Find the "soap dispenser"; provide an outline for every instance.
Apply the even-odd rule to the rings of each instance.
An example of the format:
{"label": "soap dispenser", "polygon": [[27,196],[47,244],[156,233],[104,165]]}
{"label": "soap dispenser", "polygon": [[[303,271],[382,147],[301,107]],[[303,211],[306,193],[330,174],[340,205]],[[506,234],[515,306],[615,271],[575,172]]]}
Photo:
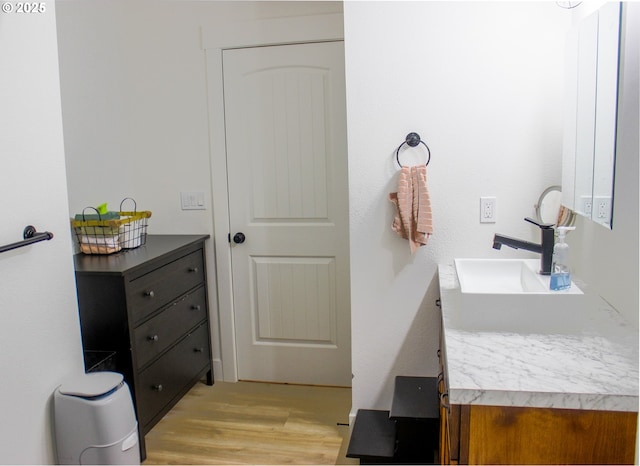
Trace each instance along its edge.
{"label": "soap dispenser", "polygon": [[569,246],[565,241],[566,232],[576,229],[573,227],[560,226],[562,227],[557,227],[558,237],[553,249],[553,255],[550,282],[550,289],[554,291],[570,289],[571,285],[571,280],[569,262]]}

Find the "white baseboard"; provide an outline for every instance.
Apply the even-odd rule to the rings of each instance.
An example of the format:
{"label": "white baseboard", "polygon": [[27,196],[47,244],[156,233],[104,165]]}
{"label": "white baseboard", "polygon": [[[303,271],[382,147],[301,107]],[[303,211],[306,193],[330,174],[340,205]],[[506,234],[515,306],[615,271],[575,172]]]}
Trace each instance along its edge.
{"label": "white baseboard", "polygon": [[213,367],[214,381],[224,381],[222,367],[222,363],[221,359],[213,359],[212,364],[213,362]]}

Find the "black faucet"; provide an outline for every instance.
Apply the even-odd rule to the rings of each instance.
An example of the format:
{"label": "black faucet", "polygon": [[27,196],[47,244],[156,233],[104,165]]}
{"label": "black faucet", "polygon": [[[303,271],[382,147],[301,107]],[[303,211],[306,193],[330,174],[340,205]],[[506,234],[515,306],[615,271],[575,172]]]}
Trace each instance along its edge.
{"label": "black faucet", "polygon": [[522,240],[498,234],[494,234],[493,248],[498,250],[504,245],[517,249],[523,249],[541,254],[541,265],[540,274],[545,275],[550,275],[551,271],[553,251],[555,238],[554,233],[553,224],[542,224],[528,217],[523,219],[537,226],[541,229],[541,244],[537,244]]}

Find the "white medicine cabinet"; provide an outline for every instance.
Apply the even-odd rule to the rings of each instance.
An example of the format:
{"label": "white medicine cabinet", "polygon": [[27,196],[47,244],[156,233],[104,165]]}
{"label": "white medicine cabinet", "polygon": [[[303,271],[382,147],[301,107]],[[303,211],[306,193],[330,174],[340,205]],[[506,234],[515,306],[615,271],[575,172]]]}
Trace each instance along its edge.
{"label": "white medicine cabinet", "polygon": [[579,23],[570,33],[567,43],[565,122],[563,148],[562,204],[581,215],[611,229],[613,217],[613,193],[617,121],[620,29],[622,10],[620,2],[606,4]]}

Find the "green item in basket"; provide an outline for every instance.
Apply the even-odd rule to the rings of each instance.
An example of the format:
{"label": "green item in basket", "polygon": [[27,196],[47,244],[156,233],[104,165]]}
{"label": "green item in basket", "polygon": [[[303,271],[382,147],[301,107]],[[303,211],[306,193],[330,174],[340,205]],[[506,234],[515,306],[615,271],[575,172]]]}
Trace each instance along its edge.
{"label": "green item in basket", "polygon": [[119,212],[108,211],[103,214],[76,214],[74,218],[77,221],[102,220],[111,220],[120,218]]}
{"label": "green item in basket", "polygon": [[107,205],[107,203],[102,203],[104,204],[100,204],[97,208],[98,213],[102,215],[107,214],[108,210]]}

